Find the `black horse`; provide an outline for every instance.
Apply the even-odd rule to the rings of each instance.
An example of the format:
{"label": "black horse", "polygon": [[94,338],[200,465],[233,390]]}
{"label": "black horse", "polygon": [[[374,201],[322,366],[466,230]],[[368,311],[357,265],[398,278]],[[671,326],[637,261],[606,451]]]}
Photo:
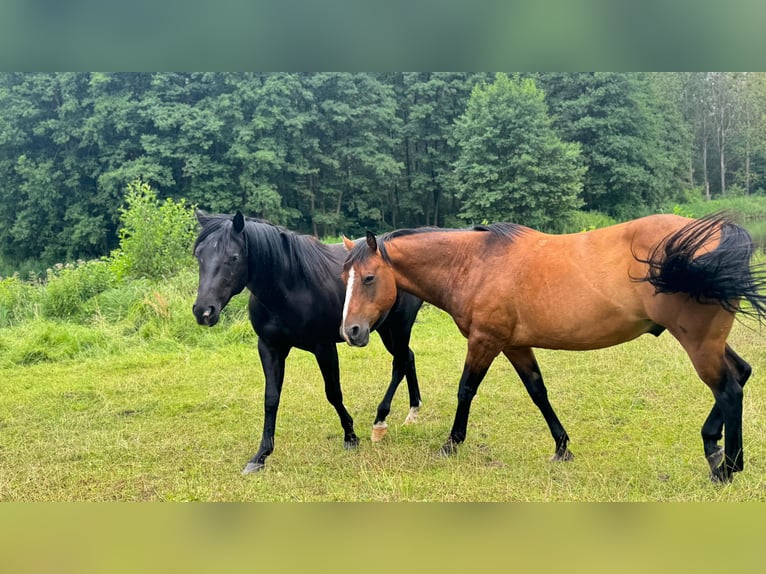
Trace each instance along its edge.
{"label": "black horse", "polygon": [[[264,423],[260,448],[242,471],[247,474],[261,470],[267,457],[273,452],[276,419],[284,377],[285,361],[293,346],[315,354],[324,381],[326,396],[339,415],[346,449],[359,444],[353,428],[353,420],[343,404],[336,343],[343,341],[340,332],[345,292],[341,274],[346,252],[343,244],[325,245],[310,236],[300,235],[262,220],[246,218],[239,212],[234,215],[207,215],[198,211],[197,218],[202,227],[193,249],[199,265],[199,286],[193,312],[199,325],[213,326],[218,322],[220,313],[232,297],[247,287],[250,291],[249,314],[251,324],[258,337],[258,349],[265,377]],[[421,403],[413,353],[409,347],[411,330],[422,301],[409,293],[400,292],[394,306],[377,328],[385,347],[393,356],[391,381],[377,412],[374,429],[384,427],[393,396],[402,378],[406,375],[410,400],[410,421]]]}

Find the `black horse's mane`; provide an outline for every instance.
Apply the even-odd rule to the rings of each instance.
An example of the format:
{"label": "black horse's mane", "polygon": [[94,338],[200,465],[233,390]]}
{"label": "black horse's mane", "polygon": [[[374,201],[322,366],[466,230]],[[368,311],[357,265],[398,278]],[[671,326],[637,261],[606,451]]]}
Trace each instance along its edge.
{"label": "black horse's mane", "polygon": [[[311,283],[318,284],[339,280],[337,263],[329,246],[322,243],[312,236],[299,234],[262,219],[246,217],[244,231],[249,261],[257,266],[256,276],[270,282],[277,276],[295,279],[301,278]],[[202,228],[194,245],[195,252],[198,246],[214,238],[218,239],[219,247],[223,250],[232,236],[232,215],[207,215],[200,218]]]}
{"label": "black horse's mane", "polygon": [[[490,247],[499,241],[505,244],[510,243],[529,228],[518,224],[505,222],[486,225],[478,225],[471,228],[446,228],[432,227],[406,228],[396,230],[383,234],[377,238],[378,248],[384,260],[390,261],[386,249],[386,243],[390,240],[405,236],[425,234],[436,232],[446,232],[473,231],[487,234],[485,246]],[[361,241],[350,251],[346,259],[346,266],[365,260],[370,252],[365,242]]]}

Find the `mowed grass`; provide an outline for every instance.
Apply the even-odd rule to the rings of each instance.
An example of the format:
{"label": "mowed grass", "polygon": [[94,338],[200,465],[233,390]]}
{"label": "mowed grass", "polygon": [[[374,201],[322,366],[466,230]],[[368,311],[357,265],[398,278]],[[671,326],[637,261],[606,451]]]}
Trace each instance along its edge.
{"label": "mowed grass", "polygon": [[474,400],[466,441],[453,459],[436,456],[451,427],[466,345],[448,315],[426,305],[412,334],[424,405],[417,425],[402,425],[408,410],[406,386],[399,388],[389,420],[390,432],[382,443],[370,443],[369,433],[375,410],[390,377],[390,359],[376,335],[366,349],[339,347],[344,398],[361,440],[358,450],[344,451],[338,418],[325,398],[322,380],[312,355],[294,349],[288,359],[274,451],[264,472],[243,477],[240,471],[258,447],[263,419],[263,377],[257,356],[255,335],[224,345],[152,349],[151,344],[93,357],[0,368],[0,501],[554,501],[766,501],[766,354],[763,334],[753,323],[736,324],[730,343],[755,369],[745,390],[744,415],[745,470],[729,485],[710,484],[699,430],[712,405],[712,395],[695,374],[684,352],[670,335],[646,336],[621,346],[594,352],[537,351],[553,406],[568,431],[575,460],[565,463],[548,462],[555,447],[544,421],[506,359],[497,358]]}

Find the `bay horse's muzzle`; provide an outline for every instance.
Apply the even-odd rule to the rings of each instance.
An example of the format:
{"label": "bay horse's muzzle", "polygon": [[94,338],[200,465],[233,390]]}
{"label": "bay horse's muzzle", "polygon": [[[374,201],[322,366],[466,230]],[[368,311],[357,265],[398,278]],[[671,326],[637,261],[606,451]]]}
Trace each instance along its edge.
{"label": "bay horse's muzzle", "polygon": [[354,324],[346,328],[347,327],[341,326],[341,333],[344,339],[351,345],[359,347],[363,347],[367,345],[369,341],[370,330],[368,325],[363,326],[359,324]]}
{"label": "bay horse's muzzle", "polygon": [[219,318],[219,312],[215,306],[209,306],[205,307],[194,304],[192,311],[199,325],[205,325],[211,327],[217,323]]}

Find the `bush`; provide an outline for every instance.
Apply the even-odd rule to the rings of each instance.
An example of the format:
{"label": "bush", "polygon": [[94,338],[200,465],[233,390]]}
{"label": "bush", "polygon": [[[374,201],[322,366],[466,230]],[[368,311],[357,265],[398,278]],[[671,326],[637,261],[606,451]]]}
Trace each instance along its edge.
{"label": "bush", "polygon": [[115,285],[116,277],[108,262],[100,260],[86,263],[81,261],[76,264],[59,265],[48,271],[48,282],[43,294],[41,308],[44,315],[51,318],[64,319],[79,319],[85,313],[85,302]]}
{"label": "bush", "polygon": [[38,299],[39,286],[21,281],[18,274],[4,279],[0,279],[0,327],[5,327],[18,324],[33,316],[35,311],[35,304]]}
{"label": "bush", "polygon": [[120,212],[121,228],[119,232],[120,248],[112,254],[112,267],[118,279],[135,278],[163,279],[172,276],[182,269],[192,264],[191,248],[196,237],[197,223],[192,205],[188,207],[184,199],[176,202],[169,198],[162,202],[158,200],[156,194],[149,185],[138,181],[129,184],[125,200],[126,206],[121,207]]}
{"label": "bush", "polygon": [[613,225],[617,223],[615,219],[603,213],[596,211],[584,211],[574,210],[569,213],[567,217],[561,221],[560,228],[552,231],[560,233],[574,233],[596,229]]}

